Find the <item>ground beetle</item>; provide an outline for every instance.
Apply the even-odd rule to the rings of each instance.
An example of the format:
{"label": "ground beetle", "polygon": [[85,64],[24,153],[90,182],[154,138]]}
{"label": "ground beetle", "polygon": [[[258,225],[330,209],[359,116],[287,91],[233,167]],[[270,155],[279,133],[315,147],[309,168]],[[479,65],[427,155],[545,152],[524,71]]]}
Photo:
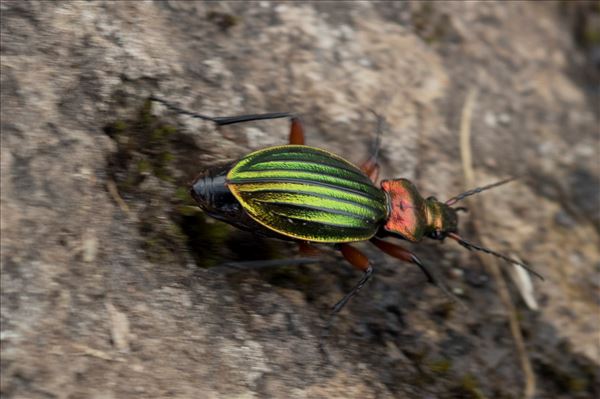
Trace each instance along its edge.
{"label": "ground beetle", "polygon": [[184,110],[156,97],[150,97],[171,109],[186,115],[224,125],[265,119],[290,118],[291,124],[288,145],[270,147],[253,152],[234,162],[206,170],[194,182],[191,188],[191,195],[202,209],[209,215],[239,228],[269,237],[297,241],[302,252],[309,250],[312,243],[333,243],[346,260],[364,273],[363,278],[332,309],[333,316],[356,294],[372,275],[373,268],[369,258],[348,243],[368,240],[385,253],[398,259],[416,264],[433,284],[444,288],[416,255],[397,244],[382,239],[388,237],[419,243],[424,237],[437,240],[452,239],[468,249],[482,251],[523,267],[537,277],[543,278],[523,263],[486,248],[467,241],[457,233],[457,211],[465,209],[451,207],[466,197],[506,183],[513,179],[508,179],[486,186],[467,191],[441,203],[434,197],[423,198],[411,181],[402,178],[382,181],[380,189],[375,185],[379,175],[378,154],[382,123],[379,117],[376,149],[371,157],[359,167],[325,150],[304,145],[304,134],[300,120],[291,113],[273,113],[224,117],[210,117]]}

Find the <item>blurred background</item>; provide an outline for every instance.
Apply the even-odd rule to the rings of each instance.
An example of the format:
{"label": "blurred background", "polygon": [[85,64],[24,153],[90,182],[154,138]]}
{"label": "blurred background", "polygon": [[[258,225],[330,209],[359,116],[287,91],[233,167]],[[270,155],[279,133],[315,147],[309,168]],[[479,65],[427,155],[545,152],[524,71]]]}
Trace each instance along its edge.
{"label": "blurred background", "polygon": [[[599,128],[600,8],[598,2],[383,2],[1,1],[1,396],[12,398],[590,398],[600,394],[600,332],[600,135]],[[464,310],[427,283],[419,269],[387,257],[366,243],[358,245],[375,262],[375,277],[340,314],[326,343],[329,359],[320,354],[318,342],[330,308],[361,276],[327,247],[316,264],[255,270],[223,270],[224,262],[298,257],[295,245],[256,237],[204,216],[188,197],[189,182],[205,168],[241,157],[249,151],[286,142],[289,124],[283,120],[220,127],[182,115],[147,100],[151,93],[191,111],[216,116],[286,111],[302,115],[308,144],[327,149],[358,163],[369,156],[376,126],[370,108],[387,118],[381,155],[382,178],[409,177],[424,195],[446,199],[466,189],[459,131],[470,132],[474,184],[485,185],[513,175],[522,179],[472,198],[479,208],[461,216],[462,235],[532,264],[546,279],[521,289],[508,272],[499,281],[481,258],[453,243],[425,242],[408,247],[436,270],[468,308]],[[503,299],[502,292],[509,294],[513,308]],[[497,263],[504,271],[511,272],[511,265]]]}

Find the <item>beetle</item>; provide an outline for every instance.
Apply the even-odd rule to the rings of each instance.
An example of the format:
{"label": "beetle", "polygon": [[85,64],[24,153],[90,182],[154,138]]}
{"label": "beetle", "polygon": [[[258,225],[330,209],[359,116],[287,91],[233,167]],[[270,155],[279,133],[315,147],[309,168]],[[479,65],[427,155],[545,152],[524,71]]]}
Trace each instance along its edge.
{"label": "beetle", "polygon": [[446,238],[453,239],[467,249],[485,252],[522,267],[539,278],[544,278],[524,263],[487,248],[468,241],[458,234],[458,211],[466,209],[452,206],[467,197],[509,182],[509,179],[464,192],[443,202],[432,196],[424,198],[412,182],[403,178],[384,180],[377,186],[379,171],[378,156],[383,120],[379,118],[375,151],[360,167],[331,152],[304,144],[304,130],[299,118],[290,113],[273,113],[220,117],[211,117],[184,110],[152,95],[151,100],[156,101],[177,112],[214,123],[219,126],[251,121],[284,118],[290,119],[289,144],[265,148],[250,153],[235,161],[205,170],[194,181],[190,189],[191,195],[203,211],[210,216],[244,230],[268,237],[298,242],[301,251],[307,251],[315,243],[333,244],[348,262],[363,272],[363,278],[332,308],[332,317],[360,290],[373,274],[373,267],[367,256],[352,246],[352,242],[369,241],[386,254],[419,267],[430,282],[446,291],[444,287],[416,255],[398,244],[384,239],[391,238],[417,243],[426,238],[442,241]]}

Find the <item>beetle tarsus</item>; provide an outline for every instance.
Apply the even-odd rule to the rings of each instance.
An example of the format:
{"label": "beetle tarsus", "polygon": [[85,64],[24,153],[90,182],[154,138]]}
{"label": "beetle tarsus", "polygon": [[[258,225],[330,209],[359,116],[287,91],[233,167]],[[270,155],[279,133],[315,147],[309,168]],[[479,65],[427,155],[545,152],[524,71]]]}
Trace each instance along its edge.
{"label": "beetle tarsus", "polygon": [[385,118],[372,109],[368,109],[375,117],[377,121],[376,133],[376,137],[374,145],[373,156],[377,160],[381,146],[381,136],[383,135],[383,131],[386,124]]}
{"label": "beetle tarsus", "polygon": [[321,334],[319,342],[319,347],[322,353],[328,355],[324,347],[324,343],[328,337],[331,326],[332,326],[336,316],[344,307],[348,302],[351,299],[356,295],[372,276],[374,270],[372,266],[369,266],[364,272],[364,274],[360,281],[354,286],[352,290],[348,293],[332,307],[328,321]]}
{"label": "beetle tarsus", "polygon": [[149,100],[161,103],[167,108],[178,113],[190,116],[199,119],[210,121],[216,123],[215,118],[185,110],[163,99],[153,96],[149,96]]}
{"label": "beetle tarsus", "polygon": [[370,109],[369,111],[374,115],[377,120],[376,137],[373,147],[373,151],[371,156],[367,160],[361,164],[360,169],[370,178],[373,183],[376,183],[378,179],[380,170],[380,166],[378,162],[379,153],[381,146],[381,138],[383,131],[385,123],[385,119],[374,111]]}
{"label": "beetle tarsus", "polygon": [[418,266],[425,275],[429,283],[437,287],[444,292],[443,293],[466,309],[466,305],[449,290],[441,280],[436,278],[434,274],[416,255],[400,246],[374,237],[370,240],[374,244],[381,250],[388,255],[401,260],[412,263]]}
{"label": "beetle tarsus", "polygon": [[435,278],[433,273],[425,266],[416,255],[413,254],[412,259],[412,263],[415,263],[427,277],[428,282],[440,289],[443,293],[453,301],[459,304],[463,309],[467,309],[467,307],[462,300],[461,300],[454,294],[450,291],[442,281]]}
{"label": "beetle tarsus", "polygon": [[364,272],[363,278],[355,285],[355,287],[333,306],[331,314],[332,318],[344,307],[351,298],[357,294],[364,285],[370,278],[373,272],[373,268],[367,256],[357,249],[348,244],[340,244],[340,250],[345,259],[355,267]]}
{"label": "beetle tarsus", "polygon": [[212,118],[213,122],[221,126],[226,125],[253,121],[262,120],[276,119],[283,118],[289,118],[293,116],[293,114],[286,112],[281,112],[279,113],[251,114],[245,115],[222,117],[216,117]]}
{"label": "beetle tarsus", "polygon": [[348,293],[339,301],[333,306],[331,314],[332,317],[339,313],[351,298],[355,296],[371,277],[373,273],[373,267],[368,267],[364,274],[362,278],[349,293]]}
{"label": "beetle tarsus", "polygon": [[286,112],[254,114],[220,117],[212,117],[186,110],[174,105],[163,99],[154,96],[150,96],[149,99],[160,103],[169,109],[181,114],[187,115],[194,118],[210,121],[220,126],[232,124],[261,120],[265,120],[283,118],[291,118],[295,116],[292,113]]}

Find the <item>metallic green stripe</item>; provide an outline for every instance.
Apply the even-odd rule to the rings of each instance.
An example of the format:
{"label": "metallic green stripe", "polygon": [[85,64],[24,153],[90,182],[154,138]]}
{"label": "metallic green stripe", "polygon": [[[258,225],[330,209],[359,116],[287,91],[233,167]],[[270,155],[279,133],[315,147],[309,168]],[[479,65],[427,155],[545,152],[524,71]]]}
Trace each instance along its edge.
{"label": "metallic green stripe", "polygon": [[285,145],[281,146],[276,146],[256,151],[246,156],[248,157],[252,157],[257,163],[266,158],[273,159],[282,159],[289,158],[297,160],[304,160],[323,161],[335,164],[345,164],[354,169],[355,165],[348,161],[328,151],[319,148],[302,145]]}
{"label": "metallic green stripe", "polygon": [[267,159],[256,159],[254,165],[250,168],[254,169],[266,164],[266,168],[271,168],[267,165],[272,163],[276,165],[296,164],[296,169],[303,169],[305,164],[308,169],[316,165],[333,169],[341,170],[345,173],[351,173],[352,177],[361,181],[369,181],[368,177],[359,169],[355,166],[332,158],[326,158],[323,154],[303,153],[285,153],[279,154],[275,153],[270,155]]}
{"label": "metallic green stripe", "polygon": [[268,180],[272,179],[285,178],[300,182],[304,181],[309,184],[312,182],[321,182],[331,184],[335,186],[345,187],[374,195],[378,192],[378,189],[371,185],[340,177],[323,173],[303,171],[275,170],[267,171],[239,171],[233,175],[230,181],[237,184],[243,184],[245,179],[263,179]]}
{"label": "metallic green stripe", "polygon": [[269,210],[271,214],[280,216],[285,225],[288,225],[290,222],[289,218],[301,221],[305,221],[324,224],[329,226],[346,227],[365,229],[363,219],[350,215],[330,212],[324,209],[312,209],[302,206],[296,206],[292,204],[276,204],[269,204]]}
{"label": "metallic green stripe", "polygon": [[340,176],[355,180],[362,181],[363,176],[354,171],[336,166],[315,162],[298,160],[294,161],[284,160],[286,161],[267,161],[258,163],[250,166],[247,170],[255,171],[278,170],[287,170],[291,172],[300,171],[306,171],[318,173],[323,173],[334,176]]}
{"label": "metallic green stripe", "polygon": [[364,206],[334,199],[329,199],[308,194],[298,193],[264,192],[261,195],[254,195],[248,202],[260,202],[264,204],[271,204],[288,205],[313,209],[319,209],[345,215],[356,218],[371,220],[377,220],[381,213]]}
{"label": "metallic green stripe", "polygon": [[287,184],[295,184],[308,185],[322,187],[327,189],[342,190],[349,193],[366,196],[370,198],[376,198],[371,193],[367,193],[347,187],[342,187],[338,185],[323,182],[313,181],[309,181],[304,179],[284,178],[273,178],[269,179],[263,178],[256,178],[254,179],[245,179],[241,180],[233,179],[229,179],[226,183],[230,186],[246,187],[246,186],[259,184],[264,185],[275,183],[276,184],[282,183]]}
{"label": "metallic green stripe", "polygon": [[272,205],[272,211],[263,220],[272,229],[281,233],[292,237],[310,241],[321,242],[352,242],[365,240],[373,236],[376,230],[371,227],[364,227],[362,223],[354,224],[353,219],[346,221],[339,219],[330,219],[330,214],[326,212],[321,213],[318,211],[308,211],[304,209],[298,209],[296,214],[290,214],[289,206],[284,210],[280,210],[277,205]]}
{"label": "metallic green stripe", "polygon": [[318,197],[329,199],[333,199],[361,204],[379,212],[385,212],[384,195],[381,191],[377,197],[370,196],[361,192],[349,191],[342,189],[311,184],[299,183],[277,182],[246,184],[239,185],[239,191],[246,193],[253,192],[251,193],[271,192],[276,193],[285,192],[289,192],[307,194],[311,194]]}
{"label": "metallic green stripe", "polygon": [[356,179],[370,184],[369,178],[361,170],[351,163],[340,157],[327,151],[317,148],[299,145],[287,145],[285,146],[278,146],[256,151],[246,156],[238,162],[234,169],[243,170],[246,165],[255,165],[267,161],[289,160],[298,161],[307,161],[331,166],[349,171],[353,171],[356,175]]}

